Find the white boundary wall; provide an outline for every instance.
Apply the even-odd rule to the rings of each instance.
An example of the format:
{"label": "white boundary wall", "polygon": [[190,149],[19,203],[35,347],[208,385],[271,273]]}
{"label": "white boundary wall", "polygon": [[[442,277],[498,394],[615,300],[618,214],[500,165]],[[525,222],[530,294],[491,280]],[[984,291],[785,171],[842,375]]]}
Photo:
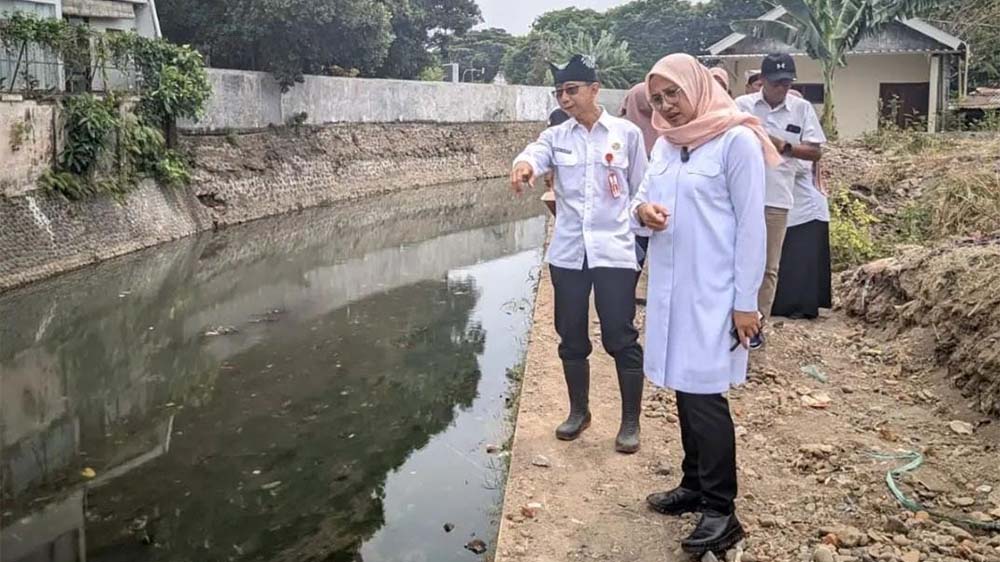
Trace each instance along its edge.
{"label": "white boundary wall", "polygon": [[[542,87],[440,82],[433,82],[308,76],[284,94],[272,76],[267,73],[218,69],[208,69],[213,93],[200,122],[181,122],[182,129],[207,131],[260,129],[272,125],[283,125],[299,114],[306,113],[306,124],[316,125],[349,122],[385,123],[394,122],[433,122],[442,123],[544,121],[555,105],[550,88]],[[616,113],[625,92],[620,90],[602,90],[601,101],[609,111]]]}

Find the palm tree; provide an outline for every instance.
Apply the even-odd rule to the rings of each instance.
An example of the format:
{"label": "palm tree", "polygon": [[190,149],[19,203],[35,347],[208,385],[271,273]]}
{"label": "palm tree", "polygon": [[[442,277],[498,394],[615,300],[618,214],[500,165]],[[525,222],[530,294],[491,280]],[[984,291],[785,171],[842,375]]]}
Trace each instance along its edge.
{"label": "palm tree", "polygon": [[574,54],[590,55],[594,58],[600,79],[606,86],[621,88],[626,88],[630,87],[629,77],[634,69],[627,41],[618,42],[614,36],[606,31],[601,31],[600,37],[595,42],[593,37],[585,32],[581,32],[574,37],[565,37],[557,36],[546,42],[544,49],[544,55],[548,60],[563,62],[567,60]]}
{"label": "palm tree", "polygon": [[846,67],[846,55],[867,35],[876,33],[897,19],[913,17],[936,6],[940,0],[767,0],[770,5],[783,8],[788,17],[786,21],[756,19],[735,21],[730,26],[738,33],[762,39],[773,39],[803,50],[813,59],[818,60],[822,69],[824,84],[824,104],[822,122],[824,129],[832,139],[837,135],[833,95],[834,76],[838,67]]}

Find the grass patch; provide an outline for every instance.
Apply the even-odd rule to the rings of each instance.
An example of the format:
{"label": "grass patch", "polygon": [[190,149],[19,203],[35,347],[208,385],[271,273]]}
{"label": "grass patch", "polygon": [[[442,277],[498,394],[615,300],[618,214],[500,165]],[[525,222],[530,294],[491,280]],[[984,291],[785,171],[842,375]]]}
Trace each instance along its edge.
{"label": "grass patch", "polygon": [[941,238],[951,236],[975,236],[1000,230],[1000,172],[958,167],[949,171],[928,190],[923,197],[930,214],[929,235],[934,238]]}

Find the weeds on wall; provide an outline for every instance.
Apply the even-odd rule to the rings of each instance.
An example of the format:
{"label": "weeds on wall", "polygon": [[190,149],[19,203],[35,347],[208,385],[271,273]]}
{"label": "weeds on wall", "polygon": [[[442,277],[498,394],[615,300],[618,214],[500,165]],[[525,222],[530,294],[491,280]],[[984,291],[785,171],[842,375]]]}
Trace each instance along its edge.
{"label": "weeds on wall", "polygon": [[[90,90],[98,77],[104,91],[97,95],[90,91],[65,96],[62,100],[65,142],[54,169],[43,176],[41,185],[71,199],[100,194],[123,195],[135,187],[142,178],[152,178],[170,185],[183,184],[190,180],[189,164],[174,148],[177,118],[200,118],[211,91],[201,54],[191,48],[130,33],[106,34],[86,26],[19,13],[0,21],[0,48],[19,55],[10,88],[14,88],[19,72],[26,89],[37,83],[27,72],[28,64],[20,64],[32,47],[39,48],[56,56],[67,67],[67,75],[83,75],[81,82]],[[137,97],[115,87],[109,77],[109,68],[137,82]]]}
{"label": "weeds on wall", "polygon": [[30,135],[33,131],[33,127],[30,119],[27,118],[21,121],[17,121],[11,125],[9,135],[10,136],[9,145],[12,152],[18,152]]}

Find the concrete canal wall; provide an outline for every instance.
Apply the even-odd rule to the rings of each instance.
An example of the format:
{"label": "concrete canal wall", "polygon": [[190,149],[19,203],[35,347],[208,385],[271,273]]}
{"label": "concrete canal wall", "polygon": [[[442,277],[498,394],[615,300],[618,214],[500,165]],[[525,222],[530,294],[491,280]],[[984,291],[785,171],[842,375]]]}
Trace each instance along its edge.
{"label": "concrete canal wall", "polygon": [[[50,167],[61,147],[59,110],[55,105],[28,101],[0,101],[0,275],[0,291],[78,267],[205,230],[323,204],[333,204],[448,182],[504,176],[515,153],[537,135],[552,103],[548,88],[311,77],[284,95],[266,74],[212,69],[210,75],[214,90],[205,118],[198,123],[183,123],[182,148],[194,156],[193,184],[177,190],[146,182],[120,201],[100,196],[73,203],[38,188],[37,179]],[[603,94],[605,106],[617,107],[623,92],[609,91]],[[304,126],[283,126],[297,116]]]}

